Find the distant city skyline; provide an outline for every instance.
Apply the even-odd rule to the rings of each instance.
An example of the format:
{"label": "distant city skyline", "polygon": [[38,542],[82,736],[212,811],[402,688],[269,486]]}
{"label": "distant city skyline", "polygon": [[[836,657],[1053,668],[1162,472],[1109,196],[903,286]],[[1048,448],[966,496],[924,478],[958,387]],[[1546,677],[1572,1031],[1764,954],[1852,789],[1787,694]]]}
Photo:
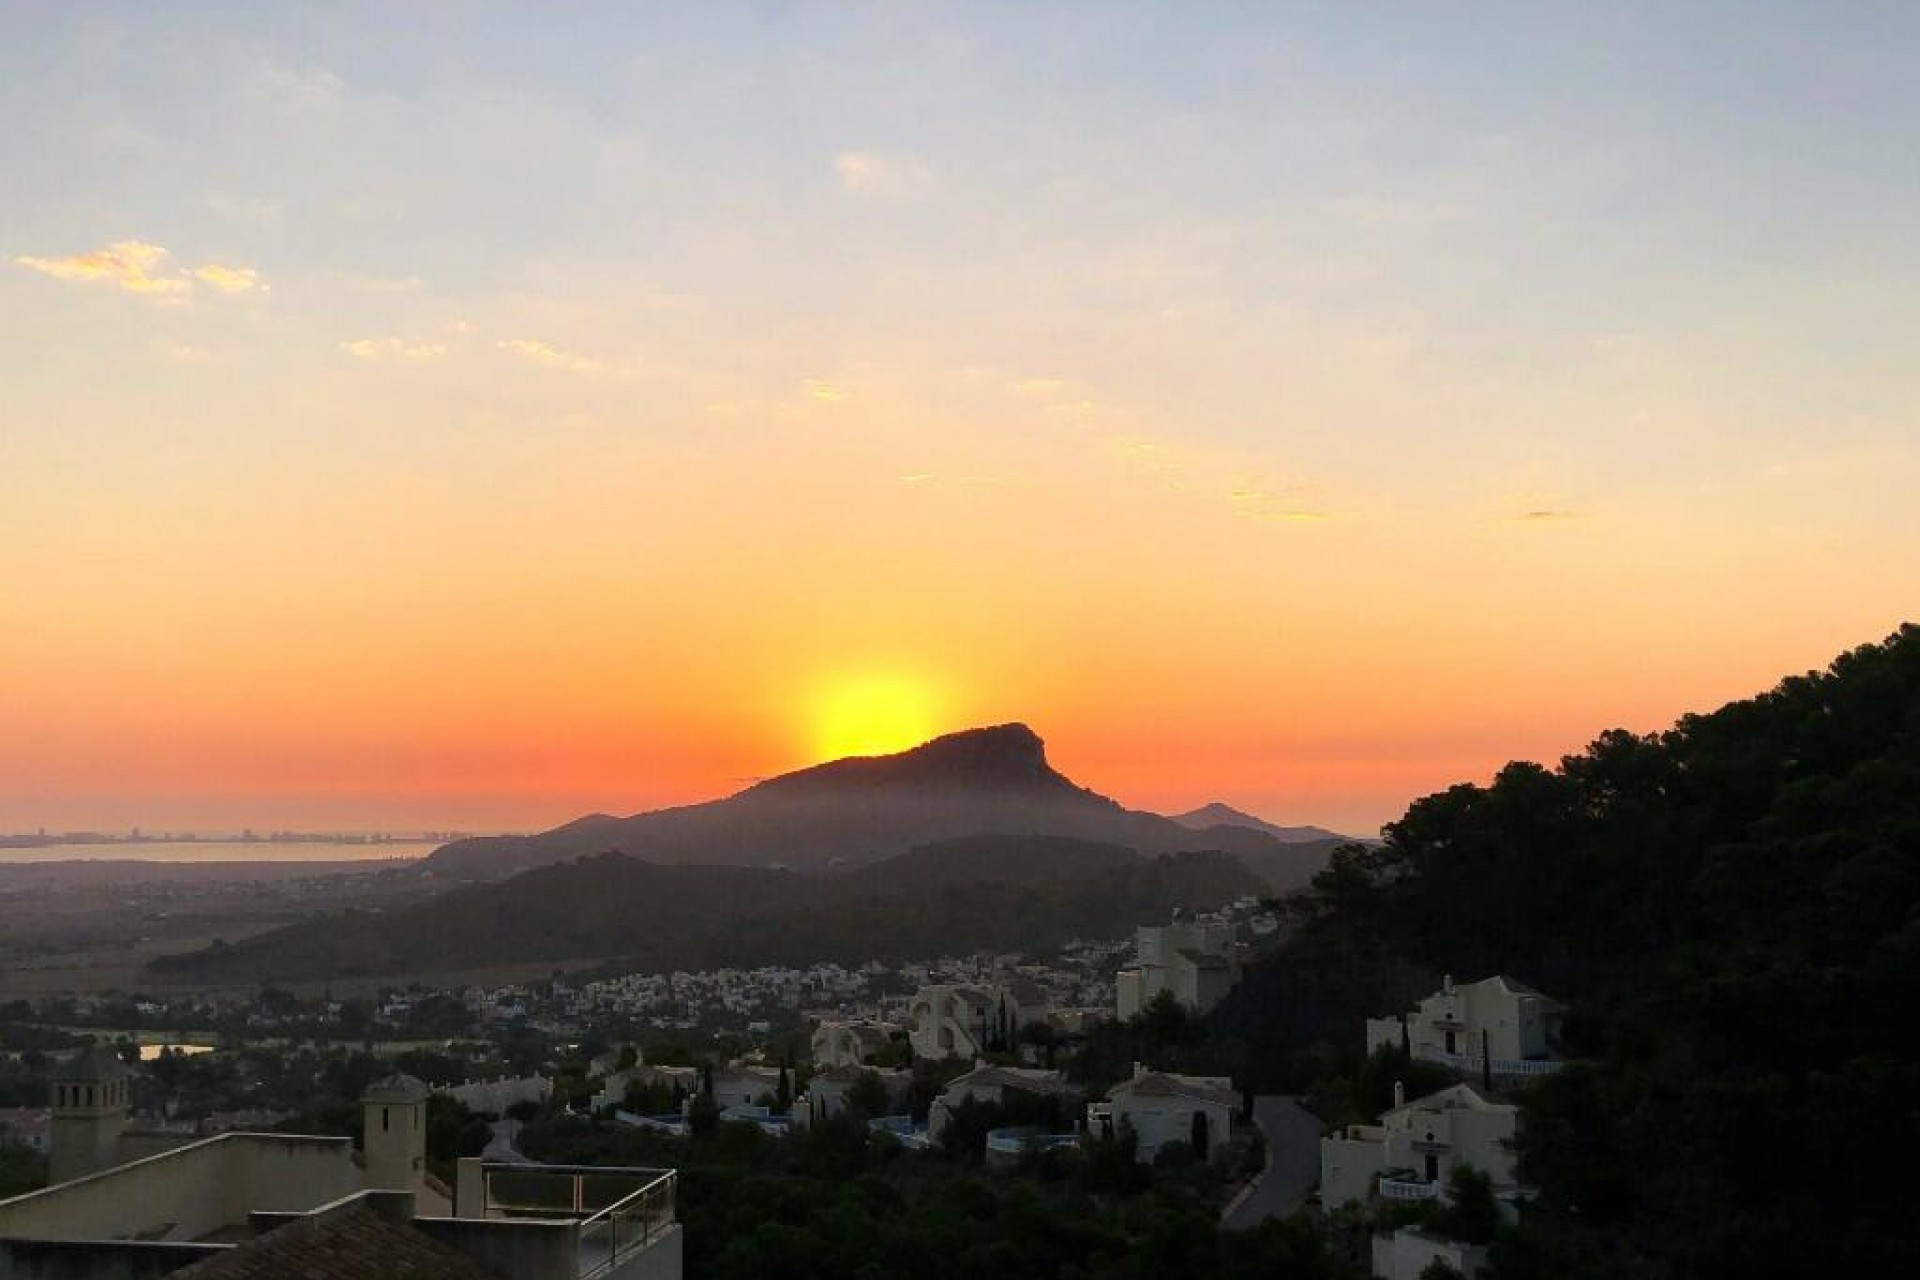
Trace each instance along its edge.
{"label": "distant city skyline", "polygon": [[0,828],[341,826],[537,830],[577,816],[703,801],[838,752],[1016,719],[1036,728],[1062,772],[1129,805],[1172,813],[1218,799],[1270,819],[1368,834],[1417,797],[1525,757],[1553,762],[1611,726],[1651,732],[1888,635],[1920,602],[1920,185],[1920,8],[1907,3],[1294,6],[968,3],[684,6],[55,4],[2,0],[0,295]]}

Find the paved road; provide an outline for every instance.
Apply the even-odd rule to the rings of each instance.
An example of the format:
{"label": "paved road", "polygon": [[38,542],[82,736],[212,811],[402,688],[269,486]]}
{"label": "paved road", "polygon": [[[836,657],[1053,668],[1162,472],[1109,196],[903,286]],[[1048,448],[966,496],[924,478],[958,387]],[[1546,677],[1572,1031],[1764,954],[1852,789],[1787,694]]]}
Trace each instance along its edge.
{"label": "paved road", "polygon": [[1318,1119],[1298,1105],[1292,1098],[1281,1096],[1259,1096],[1254,1102],[1254,1121],[1266,1138],[1268,1165],[1249,1193],[1224,1216],[1223,1225],[1230,1228],[1249,1228],[1270,1217],[1286,1217],[1300,1206],[1319,1178],[1319,1141],[1322,1127]]}

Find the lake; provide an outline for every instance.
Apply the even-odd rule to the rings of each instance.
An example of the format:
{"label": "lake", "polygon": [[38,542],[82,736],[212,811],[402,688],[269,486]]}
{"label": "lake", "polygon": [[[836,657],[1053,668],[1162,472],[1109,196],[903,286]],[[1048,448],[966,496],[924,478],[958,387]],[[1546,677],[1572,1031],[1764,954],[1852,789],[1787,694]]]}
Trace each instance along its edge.
{"label": "lake", "polygon": [[0,863],[128,860],[170,862],[279,862],[368,861],[422,858],[441,844],[437,841],[400,841],[360,844],[318,842],[232,841],[154,842],[83,844],[55,844],[23,848],[0,848]]}

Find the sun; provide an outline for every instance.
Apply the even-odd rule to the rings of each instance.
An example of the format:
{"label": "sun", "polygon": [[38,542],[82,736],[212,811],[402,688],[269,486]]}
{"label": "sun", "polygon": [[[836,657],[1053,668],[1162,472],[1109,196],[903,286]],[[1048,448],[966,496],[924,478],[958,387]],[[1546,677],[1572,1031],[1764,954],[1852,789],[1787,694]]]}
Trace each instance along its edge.
{"label": "sun", "polygon": [[820,760],[888,754],[914,747],[937,735],[939,720],[939,699],[930,681],[898,672],[875,672],[838,677],[823,684],[814,702],[814,744]]}

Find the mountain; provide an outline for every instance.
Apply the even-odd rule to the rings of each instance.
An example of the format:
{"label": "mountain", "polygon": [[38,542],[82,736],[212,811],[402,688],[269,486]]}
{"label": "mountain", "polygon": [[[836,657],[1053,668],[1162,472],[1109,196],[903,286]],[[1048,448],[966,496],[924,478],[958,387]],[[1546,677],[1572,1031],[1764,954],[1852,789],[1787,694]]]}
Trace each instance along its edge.
{"label": "mountain", "polygon": [[1171,821],[1194,830],[1205,830],[1216,827],[1227,826],[1263,832],[1284,843],[1310,843],[1324,841],[1343,843],[1356,842],[1356,838],[1315,826],[1279,826],[1220,802],[1213,802],[1194,810],[1171,816]]}
{"label": "mountain", "polygon": [[[1364,1020],[1405,1009],[1449,973],[1468,980],[1505,972],[1567,1004],[1562,1050],[1579,1062],[1518,1091],[1520,1180],[1537,1189],[1513,1240],[1496,1245],[1503,1275],[1655,1278],[1915,1275],[1920,1260],[1903,1183],[1908,1148],[1920,1083],[1920,753],[1920,626],[1909,624],[1884,642],[1843,653],[1824,671],[1790,677],[1768,692],[1647,734],[1612,729],[1554,767],[1516,761],[1485,785],[1461,784],[1415,801],[1379,846],[1345,851],[1290,905],[1291,935],[1208,1015],[1216,1043],[1237,1046],[1253,1088],[1316,1093],[1334,1125],[1368,1113],[1310,1078],[1329,1051],[1357,1062]],[[1375,1073],[1382,1085],[1405,1066],[1386,1063]]]}
{"label": "mountain", "polygon": [[1299,886],[1324,863],[1325,849],[1288,847],[1267,833],[1232,824],[1197,831],[1158,815],[1132,810],[1075,783],[1051,768],[1041,738],[1024,724],[1010,724],[949,734],[897,755],[841,759],[767,780],[725,799],[622,817],[593,814],[536,836],[465,839],[436,850],[423,864],[431,872],[469,879],[488,878],[610,850],[657,864],[728,865],[823,870],[869,864],[930,843],[978,835],[1051,835],[1120,846],[1146,855],[1210,848],[1256,860],[1271,888]]}
{"label": "mountain", "polygon": [[781,869],[654,864],[611,852],[526,871],[504,881],[467,885],[399,911],[335,913],[235,943],[164,958],[152,965],[159,979],[201,982],[308,981],[354,977],[400,977],[527,962],[581,965],[611,963],[642,969],[896,960],[960,951],[1035,949],[1080,936],[1116,937],[1178,908],[1207,909],[1266,887],[1242,863],[1218,851],[1145,856],[1126,848],[1050,836],[972,837],[925,846],[839,876],[812,876]]}

